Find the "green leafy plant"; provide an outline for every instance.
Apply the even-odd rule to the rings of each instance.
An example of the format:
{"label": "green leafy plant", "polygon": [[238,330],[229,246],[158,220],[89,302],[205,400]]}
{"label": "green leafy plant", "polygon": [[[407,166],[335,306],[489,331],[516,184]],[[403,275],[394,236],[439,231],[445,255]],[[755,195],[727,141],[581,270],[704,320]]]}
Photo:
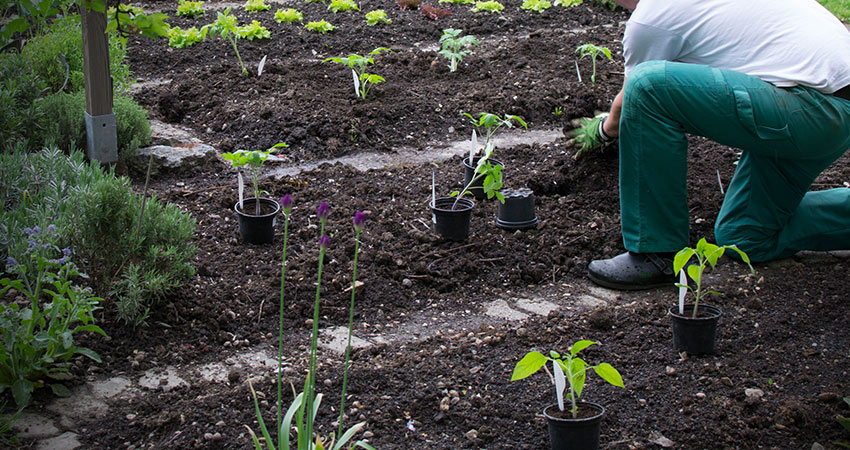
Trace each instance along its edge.
{"label": "green leafy plant", "polygon": [[[117,7],[111,7],[106,11],[107,21],[106,33],[117,33],[124,46],[130,34],[140,34],[149,38],[155,38],[167,36],[169,25],[164,21],[169,17],[162,13],[145,13],[142,8],[135,6],[122,3],[119,3]],[[96,0],[90,3],[95,9],[101,12],[99,5],[96,5],[100,2]],[[106,1],[102,2],[105,6]]]}
{"label": "green leafy plant", "polygon": [[185,48],[193,45],[203,40],[202,34],[195,26],[184,30],[176,26],[169,29],[169,46],[179,49]]}
{"label": "green leafy plant", "polygon": [[271,6],[266,4],[264,0],[248,0],[244,5],[245,11],[250,12],[257,12],[269,10],[271,9]]}
{"label": "green leafy plant", "polygon": [[387,17],[386,11],[379,9],[366,13],[365,17],[367,26],[374,26],[382,23],[385,24],[389,24],[393,21]]}
{"label": "green leafy plant", "polygon": [[385,82],[384,78],[378,75],[365,72],[366,66],[374,63],[373,55],[378,55],[383,51],[389,52],[390,49],[383,47],[378,47],[364,56],[356,54],[351,54],[347,57],[333,57],[325,59],[321,62],[331,62],[345,65],[351,69],[354,86],[355,95],[365,100],[368,93],[373,85]]}
{"label": "green leafy plant", "polygon": [[[280,200],[286,219],[284,229],[284,248],[281,266],[281,297],[279,313],[279,343],[277,389],[278,394],[277,407],[277,446],[272,438],[264,421],[256,393],[249,380],[257,421],[264,441],[268,450],[317,450],[326,448],[332,450],[352,449],[357,447],[369,450],[376,450],[365,441],[359,440],[349,444],[352,438],[365,426],[365,422],[360,422],[343,432],[344,409],[347,383],[348,363],[348,355],[350,351],[350,335],[353,322],[354,287],[356,286],[356,260],[358,248],[357,241],[366,216],[359,212],[355,214],[354,222],[355,230],[355,257],[351,307],[349,326],[349,343],[347,347],[345,369],[340,408],[339,428],[336,434],[331,434],[325,441],[317,433],[314,440],[315,420],[323,395],[316,393],[316,380],[318,361],[318,324],[320,316],[320,298],[324,256],[330,244],[330,239],[325,233],[326,222],[330,212],[327,203],[322,202],[317,209],[317,216],[320,222],[319,254],[312,329],[309,351],[308,370],[303,391],[296,395],[293,388],[294,400],[282,417],[282,365],[283,307],[286,259],[286,238],[292,201],[289,195]],[[249,434],[256,450],[263,450],[262,443],[254,431],[246,425]],[[290,440],[290,431],[293,427],[293,419],[297,439],[293,446]]]}
{"label": "green leafy plant", "polygon": [[359,11],[359,7],[355,0],[331,0],[328,9],[335,13],[354,10]]}
{"label": "green leafy plant", "polygon": [[[503,127],[512,128],[514,121],[527,130],[527,124],[520,116],[506,114],[502,117],[496,114],[487,112],[479,112],[477,118],[468,113],[463,113],[470,121],[479,135],[485,136],[484,148],[486,153],[488,149],[495,148],[493,138],[498,130]],[[477,149],[472,150],[477,151]]]}
{"label": "green leafy plant", "polygon": [[248,72],[242,60],[237,47],[237,41],[240,37],[237,19],[234,15],[230,14],[230,7],[223,12],[218,12],[217,18],[214,23],[206,25],[201,28],[202,37],[206,39],[207,33],[211,31],[214,34],[218,34],[221,39],[228,40],[232,45],[243,73],[247,74]]}
{"label": "green leafy plant", "polygon": [[204,2],[202,1],[180,0],[178,5],[177,12],[177,16],[187,16],[192,17],[196,19],[202,17],[205,13],[203,6]]}
{"label": "green leafy plant", "polygon": [[[92,296],[90,291],[74,284],[77,277],[85,277],[71,261],[71,248],[61,249],[54,243],[57,235],[56,226],[52,224],[43,229],[38,227],[24,229],[28,240],[28,250],[18,258],[7,256],[6,271],[16,277],[0,279],[0,298],[12,288],[26,297],[30,304],[0,303],[0,344],[3,350],[0,354],[0,394],[9,388],[18,407],[27,406],[34,388],[44,385],[44,379],[65,380],[70,378],[68,359],[80,354],[100,363],[99,355],[90,349],[74,345],[74,335],[83,332],[92,332],[106,336],[102,329],[94,324],[94,313],[102,299]],[[71,395],[64,385],[50,382],[50,386],[54,393],[61,396]]]}
{"label": "green leafy plant", "polygon": [[[625,387],[620,373],[614,367],[607,363],[601,363],[591,367],[582,359],[577,356],[580,351],[597,343],[589,340],[581,340],[573,344],[568,354],[560,354],[551,350],[548,357],[536,351],[529,352],[517,363],[512,374],[511,381],[523,379],[535,373],[543,367],[550,376],[555,386],[558,405],[561,412],[565,410],[563,394],[565,387],[569,385],[569,392],[567,398],[571,403],[570,411],[573,418],[577,417],[577,403],[581,396],[585,382],[587,370],[591,369],[605,381],[617,387]],[[548,361],[553,363],[553,375],[549,373],[545,366]]]}
{"label": "green leafy plant", "polygon": [[282,23],[303,22],[303,14],[297,10],[293,8],[289,8],[285,10],[280,9],[275,12],[274,18],[278,23]]}
{"label": "green leafy plant", "polygon": [[521,4],[521,9],[535,11],[541,13],[550,8],[553,5],[547,0],[524,0],[522,6]]}
{"label": "green leafy plant", "polygon": [[457,63],[461,61],[463,57],[472,52],[467,47],[474,45],[480,45],[474,35],[460,36],[464,30],[448,28],[443,30],[443,34],[440,39],[442,47],[438,54],[450,60],[449,68],[452,73],[457,70]]}
{"label": "green leafy plant", "polygon": [[[246,167],[250,170],[249,174],[252,186],[254,198],[259,200],[261,192],[259,188],[259,180],[264,162],[279,148],[283,148],[288,147],[286,143],[282,142],[276,144],[271,148],[265,151],[253,150],[239,150],[235,152],[222,153],[222,157],[227,161],[229,161],[234,168],[239,168]],[[257,201],[255,213],[260,215],[260,203]]]}
{"label": "green leafy plant", "polygon": [[596,67],[596,60],[598,55],[602,54],[610,60],[612,60],[612,56],[610,50],[605,47],[601,47],[590,43],[586,43],[577,47],[576,53],[580,53],[579,59],[584,58],[587,54],[591,57],[593,70],[591,78],[592,82],[595,83]]}
{"label": "green leafy plant", "polygon": [[439,3],[461,4],[471,4],[475,3],[475,0],[439,0],[438,4]]}
{"label": "green leafy plant", "polygon": [[317,32],[323,34],[330,32],[336,29],[336,27],[324,20],[314,21],[308,22],[304,27],[310,31]]}
{"label": "green leafy plant", "polygon": [[499,14],[503,11],[504,7],[501,3],[495,0],[488,0],[484,1],[476,1],[472,10],[475,12],[487,11]]}
{"label": "green leafy plant", "polygon": [[[674,273],[678,274],[684,269],[690,279],[694,282],[695,286],[693,287],[686,283],[676,283],[675,285],[683,290],[688,290],[694,295],[694,304],[692,317],[696,317],[699,303],[707,294],[718,295],[717,291],[704,291],[702,286],[703,274],[707,266],[715,267],[719,258],[723,255],[726,250],[734,250],[747,265],[754,274],[754,270],[746,253],[733,245],[718,246],[708,242],[702,237],[694,248],[688,247],[682,249],[675,256],[673,264]],[[680,295],[680,314],[683,312],[683,291]],[[697,263],[687,265],[695,257]]]}
{"label": "green leafy plant", "polygon": [[554,5],[556,6],[567,7],[572,7],[580,5],[583,3],[583,0],[554,0]]}
{"label": "green leafy plant", "polygon": [[450,197],[457,197],[451,209],[455,209],[460,198],[467,194],[471,194],[470,189],[474,183],[483,177],[483,191],[489,200],[495,196],[501,203],[504,203],[504,195],[499,190],[503,187],[502,166],[492,164],[490,160],[495,147],[485,147],[485,153],[478,161],[472,178],[460,191],[454,191],[449,194]]}
{"label": "green leafy plant", "polygon": [[238,27],[237,33],[240,38],[246,39],[250,41],[262,39],[266,39],[270,38],[270,33],[267,28],[261,25],[259,21],[254,20],[249,24],[244,26]]}

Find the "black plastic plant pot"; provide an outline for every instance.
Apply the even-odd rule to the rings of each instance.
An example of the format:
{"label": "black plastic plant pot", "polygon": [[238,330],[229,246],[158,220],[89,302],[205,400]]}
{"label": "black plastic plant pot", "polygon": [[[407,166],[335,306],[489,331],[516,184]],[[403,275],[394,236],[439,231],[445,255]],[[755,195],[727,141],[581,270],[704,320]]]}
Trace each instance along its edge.
{"label": "black plastic plant pot", "polygon": [[[465,198],[456,199],[455,197],[441,197],[436,199],[434,204],[431,205],[432,211],[432,219],[436,233],[446,240],[460,242],[466,240],[469,234],[472,209],[475,206],[472,200]],[[453,206],[457,200],[456,206]]]}
{"label": "black plastic plant pot", "polygon": [[257,199],[254,198],[244,199],[241,209],[239,202],[233,207],[237,215],[240,232],[244,242],[252,244],[264,244],[273,242],[274,238],[274,229],[277,215],[280,210],[280,204],[274,200],[267,198],[260,198],[260,215],[255,214],[256,210]]}
{"label": "black plastic plant pot", "polygon": [[684,314],[679,314],[677,305],[669,309],[672,320],[673,348],[679,352],[686,352],[693,355],[702,354],[710,354],[715,352],[715,346],[716,332],[719,319],[722,314],[722,310],[713,306],[700,304],[697,310],[697,315],[694,319],[692,315],[694,308],[694,304],[685,304],[684,309]]}
{"label": "black plastic plant pot", "polygon": [[534,195],[531,189],[525,188],[518,189],[504,189],[501,191],[505,198],[504,203],[499,203],[496,224],[498,227],[509,230],[519,230],[537,228],[538,220],[535,214],[534,203]]}
{"label": "black plastic plant pot", "polygon": [[547,421],[551,450],[597,450],[599,446],[601,421],[605,411],[604,407],[596,403],[583,401],[577,404],[578,417],[573,419],[569,410],[560,411],[555,403],[544,409],[543,413]]}
{"label": "black plastic plant pot", "polygon": [[[462,161],[464,168],[464,181],[463,186],[468,185],[475,175],[475,170],[479,161],[482,156],[475,156],[471,165],[469,162],[469,156]],[[483,188],[484,176],[480,176],[472,185],[469,190],[477,201],[486,200],[487,198]],[[491,158],[489,160],[492,165],[504,167],[503,163]]]}

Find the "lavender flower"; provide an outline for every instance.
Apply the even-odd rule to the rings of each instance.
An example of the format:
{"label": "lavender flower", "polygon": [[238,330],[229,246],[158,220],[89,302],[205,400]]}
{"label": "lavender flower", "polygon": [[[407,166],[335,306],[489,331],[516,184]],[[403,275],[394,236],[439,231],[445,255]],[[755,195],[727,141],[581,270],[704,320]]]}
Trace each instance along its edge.
{"label": "lavender flower", "polygon": [[286,194],[280,199],[280,203],[283,210],[283,213],[288,216],[291,212],[293,203],[292,196],[291,194]]}
{"label": "lavender flower", "polygon": [[366,213],[361,211],[357,211],[354,216],[353,221],[354,227],[356,232],[359,233],[363,230],[366,218]]}
{"label": "lavender flower", "polygon": [[319,244],[320,250],[326,250],[329,248],[330,244],[330,240],[329,236],[325,234],[321,236],[319,240]]}
{"label": "lavender flower", "polygon": [[71,251],[69,247],[65,247],[67,248],[62,249],[63,256],[59,259],[58,258],[57,263],[60,265],[65,265],[69,260],[71,255]]}
{"label": "lavender flower", "polygon": [[317,217],[321,220],[326,220],[329,215],[329,205],[325,202],[321,202],[317,209]]}
{"label": "lavender flower", "polygon": [[18,265],[18,263],[13,257],[9,256],[7,256],[6,263],[6,270],[10,270],[14,268]]}

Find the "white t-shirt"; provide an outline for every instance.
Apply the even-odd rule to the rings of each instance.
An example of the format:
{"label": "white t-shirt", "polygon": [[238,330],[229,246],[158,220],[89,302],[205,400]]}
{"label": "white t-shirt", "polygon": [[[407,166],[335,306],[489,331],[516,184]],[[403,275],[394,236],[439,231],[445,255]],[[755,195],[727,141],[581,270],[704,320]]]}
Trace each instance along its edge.
{"label": "white t-shirt", "polygon": [[800,85],[808,86],[828,94],[850,84],[850,33],[841,22],[815,0],[641,0],[628,21],[623,41],[626,73],[643,61],[662,60],[699,64],[746,73],[781,87]]}

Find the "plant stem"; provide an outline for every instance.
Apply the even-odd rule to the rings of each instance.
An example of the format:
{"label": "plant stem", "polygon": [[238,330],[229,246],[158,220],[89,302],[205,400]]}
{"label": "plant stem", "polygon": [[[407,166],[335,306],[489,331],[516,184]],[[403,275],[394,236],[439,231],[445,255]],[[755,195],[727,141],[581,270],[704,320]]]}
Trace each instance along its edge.
{"label": "plant stem", "polygon": [[357,267],[359,248],[359,240],[360,232],[358,229],[355,236],[355,250],[353,264],[352,290],[351,294],[350,305],[348,329],[348,337],[345,355],[344,369],[340,407],[340,413],[337,438],[342,436],[345,407],[345,397],[347,389],[352,334],[354,311],[354,305],[356,290]]}
{"label": "plant stem", "polygon": [[[282,375],[283,331],[284,301],[286,263],[287,249],[288,226],[289,218],[289,214],[284,214],[285,219],[284,226],[284,236],[281,269],[281,282],[279,312],[279,335],[278,358],[277,389],[277,413],[276,430],[278,433],[278,442],[281,441],[280,433],[285,432],[281,430],[282,389]],[[290,430],[284,430],[288,433]]]}
{"label": "plant stem", "polygon": [[[317,274],[317,285],[314,306],[310,353],[308,368],[307,380],[305,386],[305,405],[307,417],[306,424],[306,438],[308,442],[312,442],[313,422],[314,417],[313,413],[314,395],[316,375],[318,330],[318,326],[320,303],[320,295],[323,261],[326,249],[320,246],[320,249]],[[323,220],[320,232],[320,237],[324,235],[324,222]]]}
{"label": "plant stem", "polygon": [[247,74],[248,72],[244,65],[238,50],[236,42],[236,38],[230,38],[233,47],[240,65],[244,74]]}

